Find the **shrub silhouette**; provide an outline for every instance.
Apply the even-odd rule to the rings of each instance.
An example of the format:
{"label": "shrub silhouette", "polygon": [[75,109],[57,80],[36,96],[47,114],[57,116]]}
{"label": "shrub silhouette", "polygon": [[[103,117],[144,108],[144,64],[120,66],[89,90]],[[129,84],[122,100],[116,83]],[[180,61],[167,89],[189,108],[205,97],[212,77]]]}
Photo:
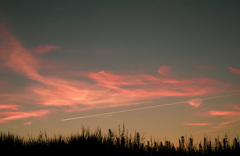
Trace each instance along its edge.
{"label": "shrub silhouette", "polygon": [[134,137],[133,137],[126,132],[125,127],[121,129],[119,125],[118,133],[110,129],[109,129],[107,134],[102,134],[101,128],[98,128],[93,132],[83,127],[81,133],[76,134],[68,136],[56,135],[49,137],[46,132],[40,132],[37,138],[30,137],[26,138],[16,135],[9,133],[5,133],[1,132],[0,137],[0,151],[9,154],[49,154],[86,155],[102,155],[100,154],[109,155],[122,155],[126,156],[131,155],[149,156],[166,155],[187,156],[194,155],[192,156],[219,155],[240,155],[240,145],[239,138],[234,138],[232,144],[226,135],[222,140],[222,142],[219,138],[215,138],[215,143],[212,143],[211,140],[206,137],[203,138],[203,143],[195,144],[192,137],[186,139],[183,135],[179,140],[179,144],[175,145],[167,140],[164,142],[158,142],[152,139],[152,138],[145,143],[142,136],[142,139],[139,132],[135,132]]}

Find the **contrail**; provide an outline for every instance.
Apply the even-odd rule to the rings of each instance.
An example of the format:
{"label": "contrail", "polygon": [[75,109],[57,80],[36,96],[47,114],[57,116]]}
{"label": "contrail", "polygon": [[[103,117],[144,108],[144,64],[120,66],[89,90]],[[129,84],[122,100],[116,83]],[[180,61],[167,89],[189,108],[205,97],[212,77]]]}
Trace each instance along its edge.
{"label": "contrail", "polygon": [[[189,101],[189,100],[187,101],[183,101],[171,103],[164,104],[151,106],[143,107],[132,109],[122,110],[120,111],[116,111],[105,113],[96,114],[92,115],[84,116],[69,118],[61,120],[62,121],[66,121],[80,119],[93,117],[107,115],[122,113],[127,112],[142,110],[155,108],[167,106],[180,104],[181,103],[188,103]],[[238,95],[240,94],[239,92],[234,94],[221,95],[212,97],[202,98],[199,100],[206,100],[219,98],[231,96]]]}

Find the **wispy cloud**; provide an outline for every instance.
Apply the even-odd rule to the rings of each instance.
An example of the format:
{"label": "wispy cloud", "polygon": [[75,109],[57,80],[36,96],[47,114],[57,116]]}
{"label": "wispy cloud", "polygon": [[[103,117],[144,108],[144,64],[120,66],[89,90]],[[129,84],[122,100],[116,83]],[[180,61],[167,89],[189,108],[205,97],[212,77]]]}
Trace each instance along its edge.
{"label": "wispy cloud", "polygon": [[[181,103],[186,103],[189,101],[180,101],[178,102],[168,103],[157,105],[141,107],[140,108],[128,109],[118,111],[114,111],[105,113],[95,114],[84,116],[75,117],[63,119],[62,121],[66,121],[80,119],[94,117],[108,115],[123,113],[137,111],[148,109],[152,109],[156,108],[169,106],[183,104]],[[239,93],[237,94],[231,94],[218,96],[214,96],[205,98],[202,98],[202,100],[208,100],[212,99],[221,98],[229,96],[239,95]],[[202,116],[203,114],[205,115],[209,115],[209,113],[207,112],[202,113],[201,111]]]}
{"label": "wispy cloud", "polygon": [[240,120],[239,116],[229,116],[226,118],[225,116],[224,121],[221,122],[216,124],[217,125],[215,125],[210,128],[215,129],[222,129],[226,127],[230,128],[228,127],[233,126],[233,124],[240,121]]}
{"label": "wispy cloud", "polygon": [[231,105],[229,106],[235,109],[240,110],[240,106],[238,105]]}
{"label": "wispy cloud", "polygon": [[214,116],[240,116],[240,112],[236,111],[217,111],[213,110],[215,111],[208,111],[209,115]]}
{"label": "wispy cloud", "polygon": [[159,74],[165,76],[169,76],[170,72],[171,66],[167,66],[163,65],[159,67],[158,72]]}
{"label": "wispy cloud", "polygon": [[24,123],[24,125],[29,125],[33,123],[31,122],[28,122]]}
{"label": "wispy cloud", "polygon": [[23,119],[33,117],[41,117],[50,113],[50,110],[37,110],[35,111],[31,111],[15,112],[0,112],[0,115],[4,115],[7,117],[1,118],[0,119],[0,123],[7,122],[13,120]]}
{"label": "wispy cloud", "polygon": [[18,110],[20,106],[21,105],[7,104],[0,104],[0,109],[5,109]]}
{"label": "wispy cloud", "polygon": [[239,69],[232,67],[225,67],[228,69],[233,73],[238,74],[240,74],[240,69]]}
{"label": "wispy cloud", "polygon": [[220,126],[223,126],[231,124],[239,121],[240,119],[239,118],[237,119],[233,119],[229,121],[219,123]]}
{"label": "wispy cloud", "polygon": [[222,107],[235,109],[236,110],[240,110],[240,106],[235,104],[225,104],[227,105],[222,105]]}
{"label": "wispy cloud", "polygon": [[182,123],[183,125],[194,126],[208,126],[213,124],[211,123]]}
{"label": "wispy cloud", "polygon": [[2,42],[0,48],[0,56],[3,62],[3,65],[7,67],[9,67],[13,69],[17,72],[21,74],[26,75],[32,79],[41,79],[41,77],[37,72],[37,70],[36,70],[39,64],[39,61],[27,51],[17,39],[17,38],[10,33],[5,26],[1,26],[2,30],[0,32],[1,40]]}
{"label": "wispy cloud", "polygon": [[[170,72],[171,66],[160,66],[158,72],[157,76],[146,74],[120,74],[116,71],[104,71],[96,72],[86,71],[76,75],[74,79],[55,76],[40,72],[39,71],[42,67],[42,60],[39,60],[30,50],[26,49],[16,37],[8,31],[7,27],[1,26],[0,35],[1,42],[0,49],[0,57],[4,66],[13,70],[15,72],[38,83],[29,83],[25,90],[28,91],[28,98],[32,97],[33,105],[38,106],[44,105],[45,107],[52,106],[58,107],[65,111],[81,111],[90,109],[94,109],[114,107],[126,105],[133,105],[145,103],[149,100],[170,97],[189,97],[193,99],[198,96],[214,95],[231,89],[231,84],[226,83],[210,78],[205,77],[193,78],[182,78],[171,76]],[[7,117],[1,119],[1,122],[32,117],[37,117],[36,110],[26,112],[18,110],[20,112],[1,112],[2,115],[6,115]],[[43,53],[52,50],[61,48],[54,45],[47,45],[45,46],[39,46],[36,50]],[[200,105],[201,101],[192,100],[189,104],[196,107]],[[12,94],[0,93],[0,97],[15,96]],[[40,115],[46,115],[51,112],[48,110],[42,111],[44,112],[39,111]],[[8,107],[13,110],[18,107]]]}
{"label": "wispy cloud", "polygon": [[197,108],[198,107],[202,104],[203,100],[201,99],[193,99],[188,102],[188,104],[192,106]]}

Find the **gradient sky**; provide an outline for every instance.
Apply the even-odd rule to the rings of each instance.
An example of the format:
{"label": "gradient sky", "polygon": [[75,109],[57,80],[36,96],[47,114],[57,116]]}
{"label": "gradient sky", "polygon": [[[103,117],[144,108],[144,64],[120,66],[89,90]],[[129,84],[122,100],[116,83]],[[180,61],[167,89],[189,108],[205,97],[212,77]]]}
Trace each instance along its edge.
{"label": "gradient sky", "polygon": [[[29,0],[0,0],[0,130],[22,134],[37,134],[41,130],[45,130],[50,134],[54,133],[67,135],[79,131],[82,125],[93,130],[99,126],[105,131],[109,128],[115,129],[124,123],[127,129],[133,134],[135,130],[144,133],[146,137],[152,136],[162,140],[166,138],[174,141],[182,135],[191,135],[197,138],[201,137],[205,134],[214,137],[218,134],[222,136],[226,133],[230,136],[238,136],[240,127],[240,1],[224,0],[169,1],[113,0],[82,1],[76,0],[67,1],[61,0],[43,0],[39,1]],[[85,116],[91,117],[62,121],[66,119],[70,119]],[[103,114],[99,116],[90,115]]]}

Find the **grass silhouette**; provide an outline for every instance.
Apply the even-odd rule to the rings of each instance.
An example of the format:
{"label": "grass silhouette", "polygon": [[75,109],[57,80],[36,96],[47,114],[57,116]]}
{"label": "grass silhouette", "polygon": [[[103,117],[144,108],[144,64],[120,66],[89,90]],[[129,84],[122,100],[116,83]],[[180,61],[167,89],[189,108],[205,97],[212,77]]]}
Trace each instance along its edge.
{"label": "grass silhouette", "polygon": [[107,134],[103,134],[100,128],[98,128],[93,132],[83,127],[80,133],[68,136],[56,135],[49,137],[46,132],[40,132],[38,136],[34,138],[30,136],[26,138],[15,135],[11,133],[5,133],[1,132],[0,137],[0,151],[9,154],[56,154],[79,155],[122,155],[127,155],[152,156],[163,155],[190,156],[221,155],[240,155],[240,142],[238,138],[234,138],[233,141],[229,141],[226,135],[221,141],[219,138],[215,138],[214,142],[213,142],[205,136],[202,143],[196,144],[195,145],[192,136],[188,139],[182,136],[179,140],[178,145],[175,145],[169,141],[161,142],[154,141],[151,139],[145,142],[137,131],[132,137],[125,129],[124,124],[123,127],[118,129],[118,132],[109,129]]}

